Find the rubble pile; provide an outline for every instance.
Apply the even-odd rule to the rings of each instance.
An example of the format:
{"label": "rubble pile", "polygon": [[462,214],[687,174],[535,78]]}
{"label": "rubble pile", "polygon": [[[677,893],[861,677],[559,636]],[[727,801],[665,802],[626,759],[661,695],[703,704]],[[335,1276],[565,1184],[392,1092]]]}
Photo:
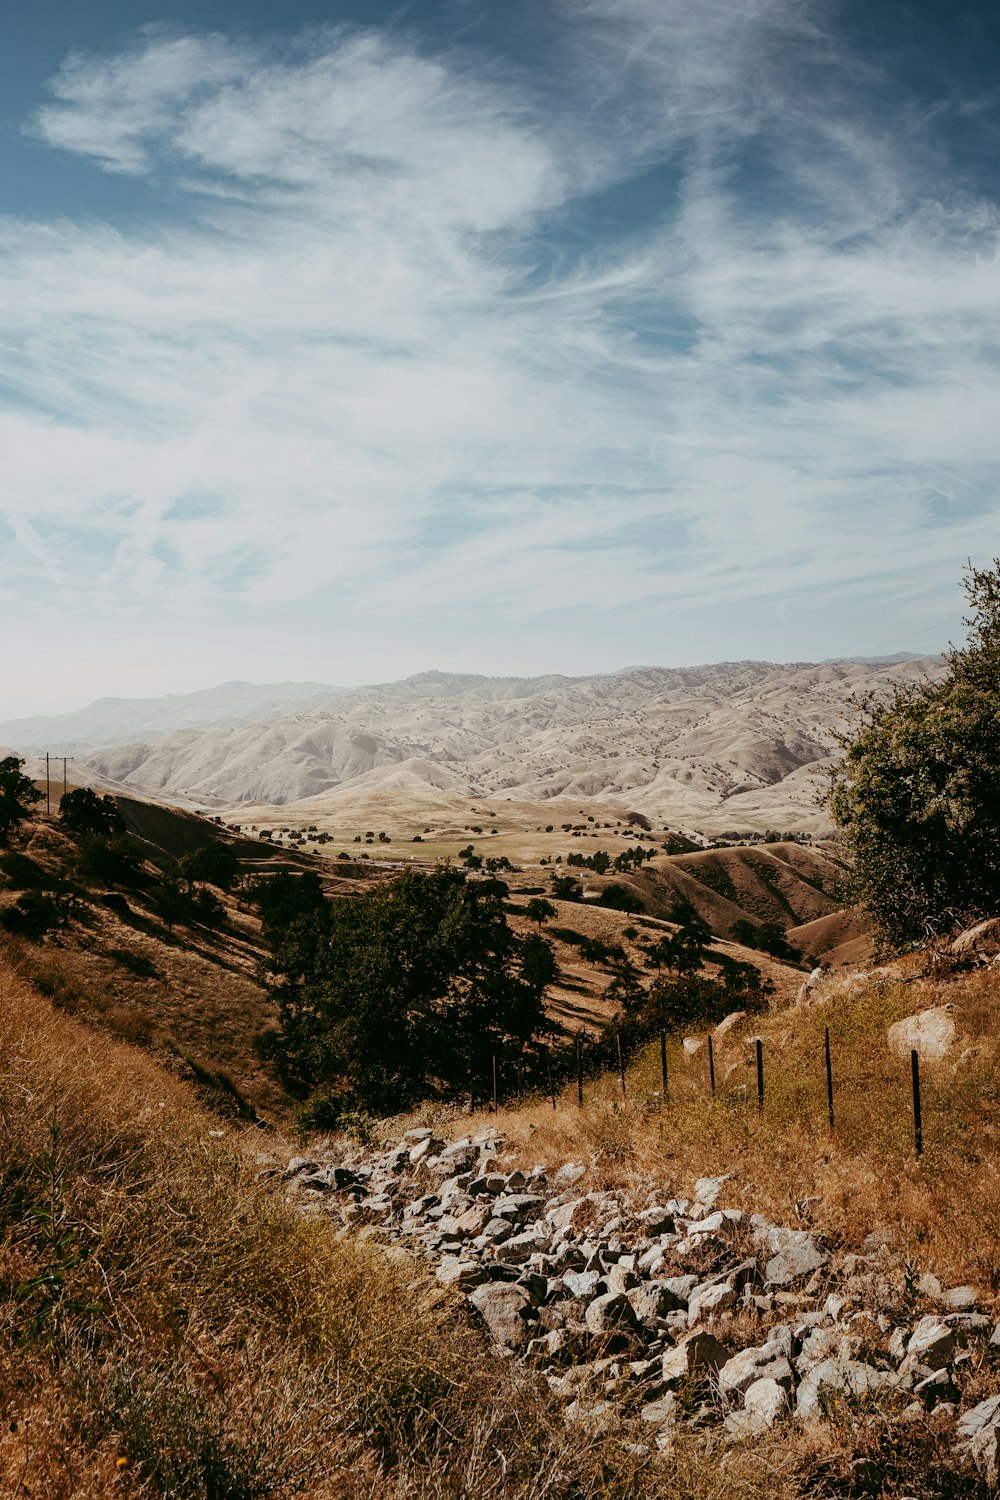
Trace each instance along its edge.
{"label": "rubble pile", "polygon": [[903,1422],[933,1411],[954,1422],[956,1454],[995,1480],[1000,1466],[1000,1394],[972,1405],[962,1400],[963,1374],[976,1365],[985,1345],[1000,1350],[1000,1333],[974,1287],[943,1287],[935,1277],[893,1273],[886,1245],[870,1235],[859,1254],[839,1254],[810,1221],[819,1200],[800,1203],[796,1227],[776,1225],[760,1214],[724,1206],[728,1176],[697,1180],[689,1198],[666,1198],[651,1187],[642,1202],[620,1191],[586,1187],[593,1167],[577,1162],[515,1170],[500,1136],[487,1131],[449,1143],[422,1127],[383,1152],[335,1145],[311,1158],[294,1157],[282,1174],[287,1191],[303,1212],[328,1214],[343,1230],[404,1248],[431,1265],[439,1282],[463,1298],[501,1351],[537,1369],[568,1418],[597,1430],[621,1416],[635,1423],[636,1441],[666,1449],[679,1422],[720,1428],[728,1441],[752,1440],[780,1422],[822,1419],[830,1401],[847,1396],[885,1400]]}

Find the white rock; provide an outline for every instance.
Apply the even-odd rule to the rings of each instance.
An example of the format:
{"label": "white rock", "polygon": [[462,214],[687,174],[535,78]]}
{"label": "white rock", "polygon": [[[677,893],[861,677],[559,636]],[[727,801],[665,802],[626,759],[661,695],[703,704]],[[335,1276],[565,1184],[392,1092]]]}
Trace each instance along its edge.
{"label": "white rock", "polygon": [[900,1020],[888,1028],[887,1037],[889,1048],[900,1059],[908,1060],[912,1050],[916,1050],[923,1061],[932,1062],[943,1060],[954,1047],[957,1033],[951,1004],[929,1008]]}

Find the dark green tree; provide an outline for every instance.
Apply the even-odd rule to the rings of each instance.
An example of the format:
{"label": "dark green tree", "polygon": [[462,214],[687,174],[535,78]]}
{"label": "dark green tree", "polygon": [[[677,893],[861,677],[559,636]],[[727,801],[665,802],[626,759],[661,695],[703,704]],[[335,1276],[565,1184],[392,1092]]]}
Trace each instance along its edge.
{"label": "dark green tree", "polygon": [[11,835],[25,818],[30,815],[31,809],[43,799],[43,795],[36,787],[31,778],[23,774],[24,759],[12,755],[0,759],[0,844],[7,843]]}
{"label": "dark green tree", "polygon": [[60,821],[70,834],[91,835],[109,840],[124,834],[126,825],[112,797],[108,795],[101,796],[89,788],[79,788],[63,796],[60,801]]}
{"label": "dark green tree", "polygon": [[1000,910],[1000,558],[988,569],[967,568],[965,587],[970,608],[966,646],[948,651],[946,675],[939,681],[899,685],[887,700],[869,699],[860,707],[857,725],[840,737],[843,758],[832,771],[827,803],[834,821],[845,835],[853,857],[852,898],[870,913],[880,947],[887,952],[928,940]]}
{"label": "dark green tree", "polygon": [[239,873],[239,861],[229,846],[220,842],[213,842],[183,856],[179,863],[179,872],[187,881],[207,883],[225,891],[232,890]]}
{"label": "dark green tree", "polygon": [[502,896],[489,888],[492,882],[467,880],[460,870],[442,869],[430,875],[410,871],[370,892],[329,902],[273,933],[273,962],[281,1019],[281,1043],[287,1071],[304,1090],[333,1089],[345,1104],[382,1112],[396,1111],[430,1095],[447,1096],[485,1088],[493,1057],[516,1057],[546,1026],[538,977],[531,983],[523,972],[523,945],[507,924]]}
{"label": "dark green tree", "polygon": [[558,967],[552,946],[539,935],[530,932],[521,942],[521,970],[524,981],[540,993],[558,977]]}
{"label": "dark green tree", "polygon": [[556,914],[556,908],[547,900],[541,897],[535,897],[530,899],[527,905],[526,914],[530,920],[540,925]]}

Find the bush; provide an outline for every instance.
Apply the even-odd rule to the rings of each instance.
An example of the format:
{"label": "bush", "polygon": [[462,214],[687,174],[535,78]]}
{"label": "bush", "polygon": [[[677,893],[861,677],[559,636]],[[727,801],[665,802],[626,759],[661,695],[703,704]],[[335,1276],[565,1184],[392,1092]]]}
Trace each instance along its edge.
{"label": "bush", "polygon": [[732,939],[743,946],[752,948],[791,963],[798,963],[801,958],[801,951],[789,943],[784,930],[778,922],[770,921],[757,925],[746,919],[739,919],[733,925],[731,931]]}
{"label": "bush", "polygon": [[646,909],[645,904],[637,894],[628,887],[616,882],[612,882],[603,888],[596,899],[596,904],[601,906],[631,914],[643,914]]}
{"label": "bush", "polygon": [[996,796],[1000,761],[1000,558],[987,571],[969,567],[964,584],[971,609],[967,646],[949,651],[947,674],[941,682],[898,686],[889,701],[866,701],[856,730],[839,737],[844,757],[831,773],[828,804],[832,817],[845,834],[853,856],[852,898],[870,913],[881,948],[895,949],[927,940],[996,912],[1000,906],[1000,797]]}
{"label": "bush", "polygon": [[133,887],[143,883],[142,863],[143,859],[140,846],[127,835],[108,839],[92,834],[85,834],[80,837],[77,867],[80,875],[89,880]]}

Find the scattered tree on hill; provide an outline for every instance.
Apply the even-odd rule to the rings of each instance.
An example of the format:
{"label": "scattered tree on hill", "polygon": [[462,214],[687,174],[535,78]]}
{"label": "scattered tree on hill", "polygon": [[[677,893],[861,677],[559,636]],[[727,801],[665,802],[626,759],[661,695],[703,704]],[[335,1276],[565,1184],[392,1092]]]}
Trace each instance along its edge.
{"label": "scattered tree on hill", "polygon": [[343,1103],[382,1112],[396,1111],[430,1095],[485,1092],[493,1057],[517,1055],[546,1027],[537,952],[534,973],[525,972],[524,946],[507,924],[499,882],[469,880],[459,871],[444,869],[428,875],[410,871],[373,891],[328,903],[272,931],[272,970],[278,983],[283,1063],[287,1077],[307,1093],[320,1088]]}
{"label": "scattered tree on hill", "polygon": [[582,902],[584,894],[582,885],[575,877],[564,875],[553,874],[551,878],[551,892],[553,899],[571,902]]}
{"label": "scattered tree on hill", "polygon": [[834,821],[844,832],[853,854],[852,895],[871,915],[882,948],[899,949],[994,913],[1000,908],[1000,798],[997,791],[1000,768],[1000,558],[988,569],[967,568],[964,584],[970,608],[967,645],[948,651],[946,676],[939,682],[898,686],[889,701],[867,700],[856,729],[839,737],[844,756],[832,773],[827,803]]}
{"label": "scattered tree on hill", "polygon": [[79,788],[61,797],[59,812],[61,822],[68,832],[79,835],[91,835],[95,837],[110,840],[124,834],[126,825],[112,797],[108,795],[101,796],[89,788]]}
{"label": "scattered tree on hill", "polygon": [[552,946],[538,934],[530,933],[521,941],[521,969],[524,980],[535,989],[541,991],[556,981],[558,974],[558,967]]}
{"label": "scattered tree on hill", "polygon": [[179,862],[179,874],[190,882],[202,882],[226,891],[231,890],[239,873],[239,862],[231,848],[224,844],[215,842],[188,853]]}
{"label": "scattered tree on hill", "polygon": [[643,914],[646,909],[645,904],[639,895],[628,887],[616,882],[611,882],[596,896],[596,905],[631,914]]}
{"label": "scattered tree on hill", "polygon": [[78,840],[77,870],[81,877],[92,882],[100,882],[133,887],[145,883],[142,852],[138,842],[126,835],[108,838],[89,833],[80,836]]}
{"label": "scattered tree on hill", "polygon": [[31,778],[23,774],[24,760],[16,756],[7,756],[0,760],[0,844],[7,843],[11,835],[25,818],[30,815],[31,809],[42,800],[43,795],[36,787]]}
{"label": "scattered tree on hill", "polygon": [[542,897],[535,897],[529,900],[526,909],[526,914],[530,920],[541,926],[548,919],[556,915],[556,909],[549,901]]}
{"label": "scattered tree on hill", "polygon": [[677,976],[694,972],[702,968],[711,942],[711,930],[691,903],[685,899],[677,899],[669,911],[669,920],[677,925],[677,931],[662,938],[648,949],[649,960],[653,967],[667,969]]}
{"label": "scattered tree on hill", "polygon": [[741,918],[734,923],[731,930],[732,939],[743,946],[753,948],[789,963],[799,963],[802,952],[788,941],[784,928],[776,921],[768,921],[758,925],[746,919]]}

